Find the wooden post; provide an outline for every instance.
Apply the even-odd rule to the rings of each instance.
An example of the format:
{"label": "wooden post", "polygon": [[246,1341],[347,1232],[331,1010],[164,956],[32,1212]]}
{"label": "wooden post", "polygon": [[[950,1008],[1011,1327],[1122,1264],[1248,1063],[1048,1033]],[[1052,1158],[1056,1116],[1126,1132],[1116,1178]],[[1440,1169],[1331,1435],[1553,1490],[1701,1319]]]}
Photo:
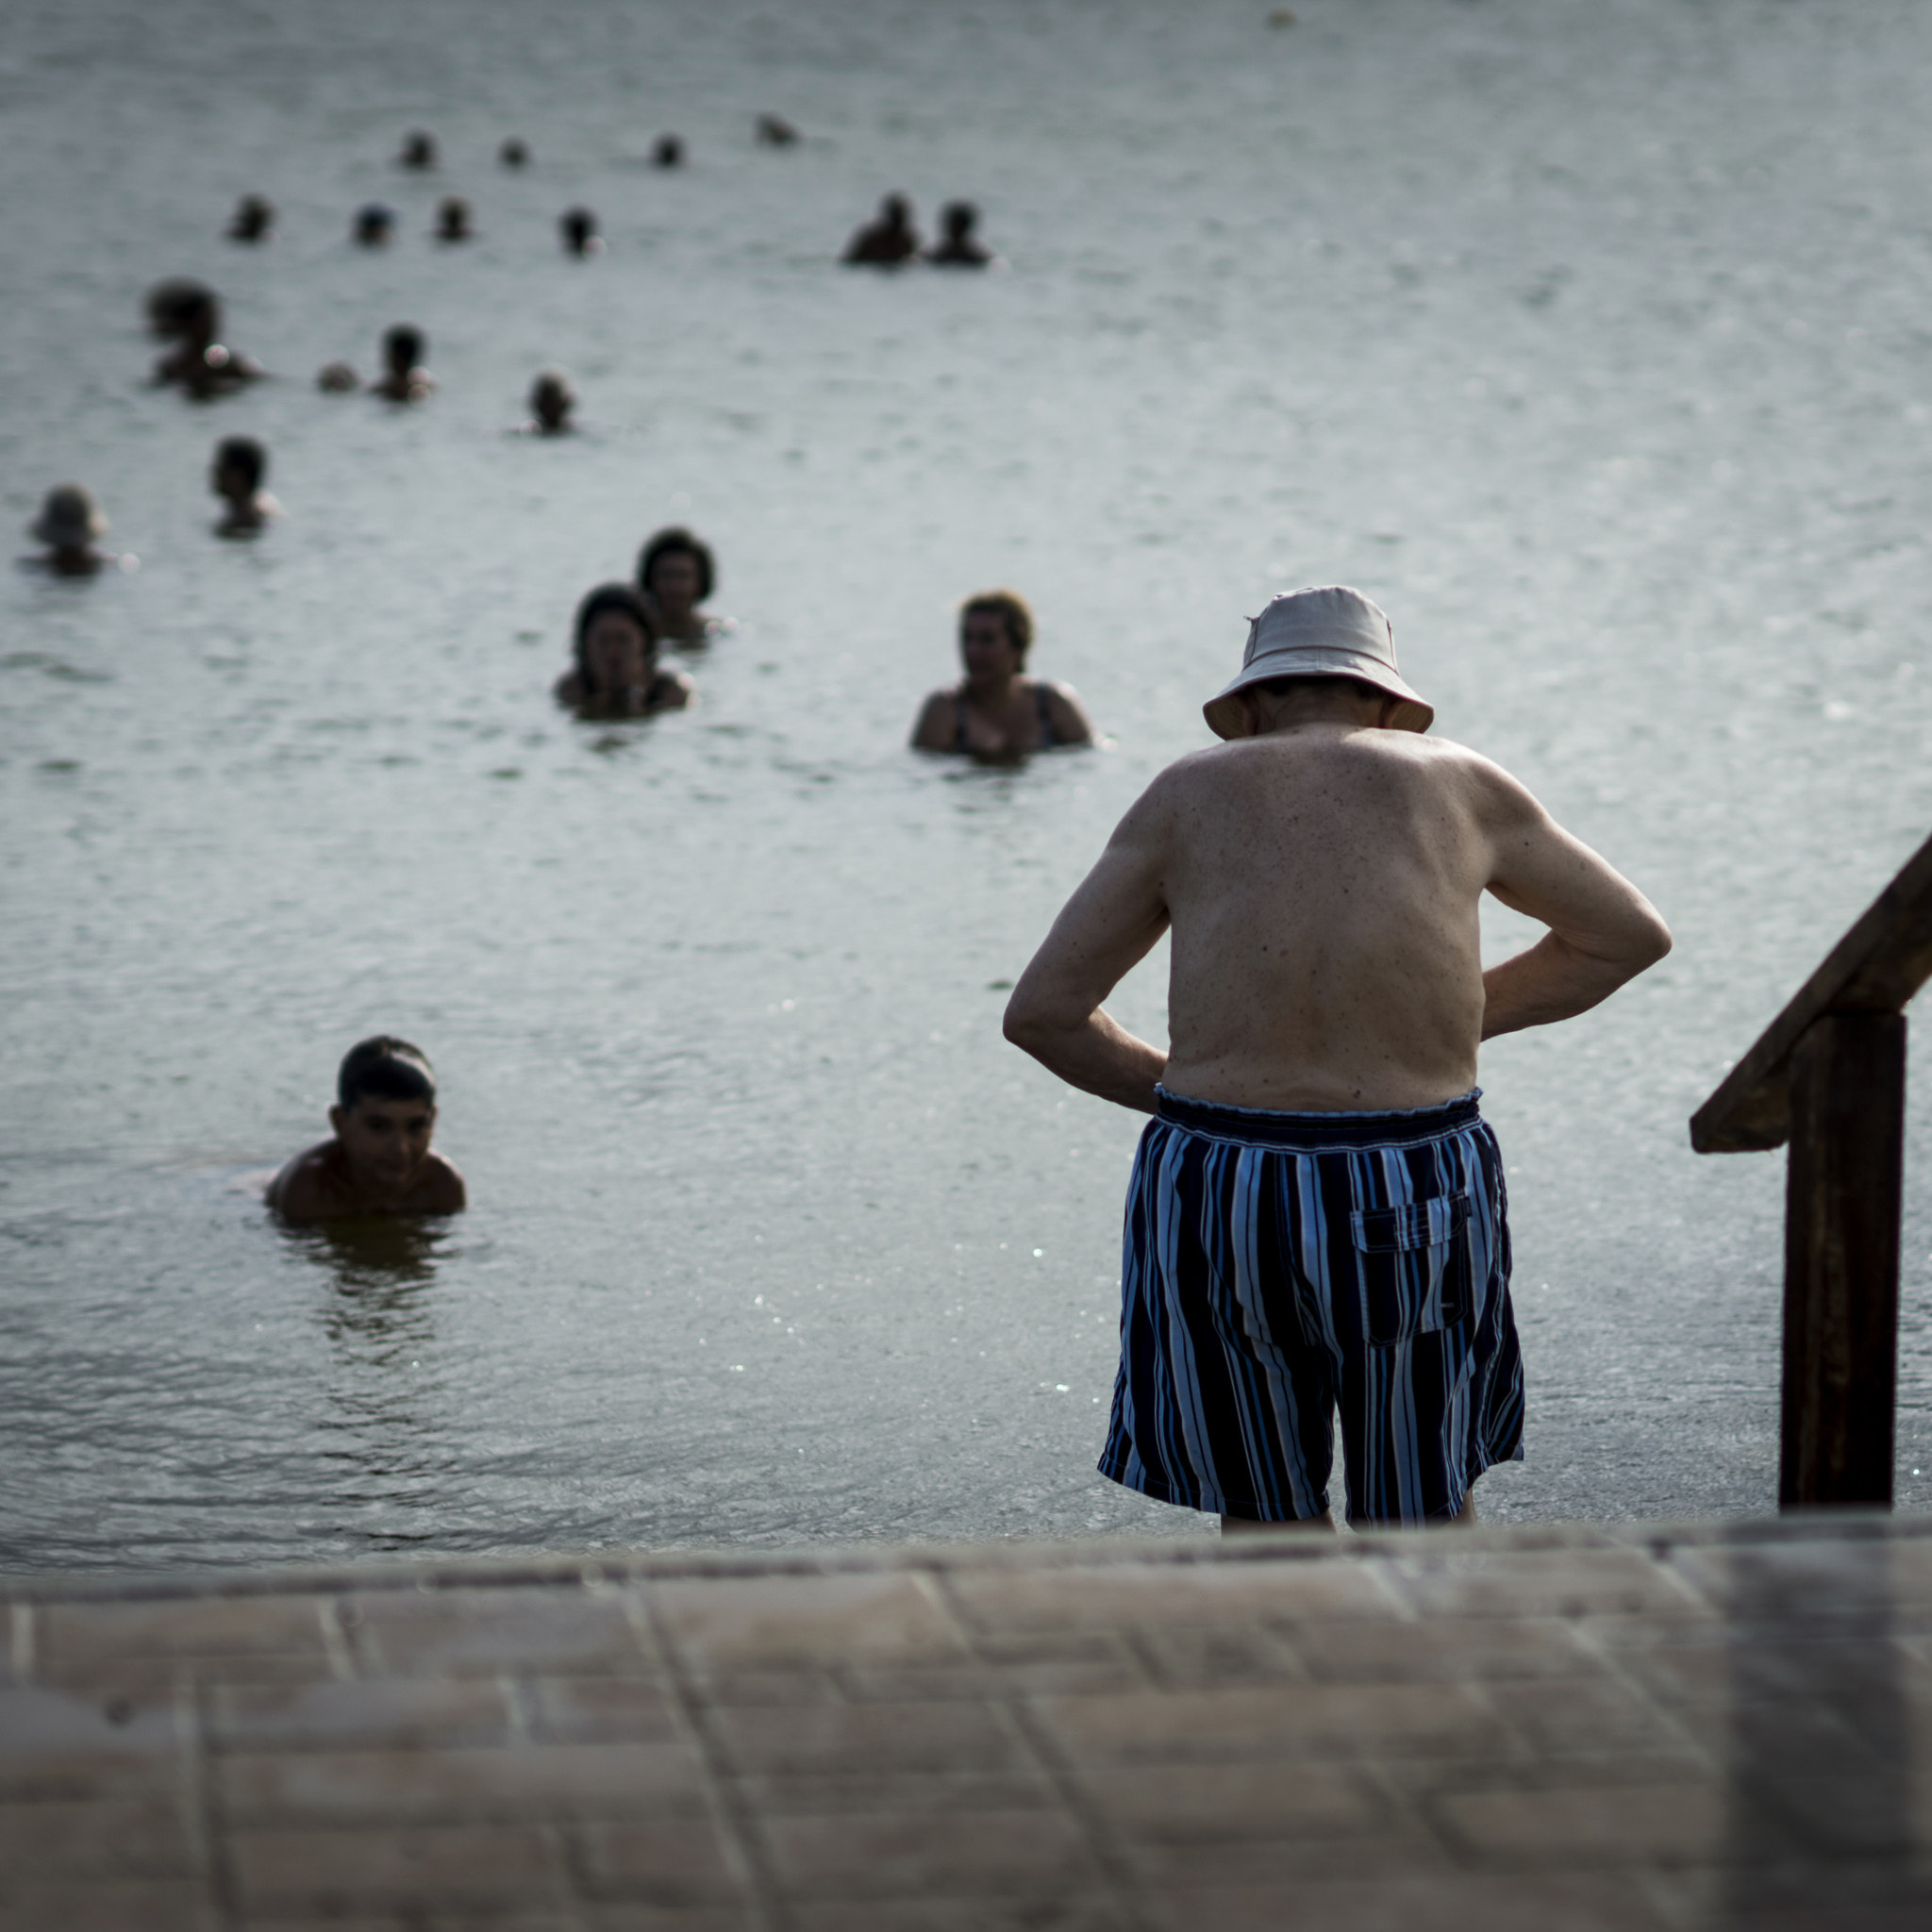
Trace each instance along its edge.
{"label": "wooden post", "polygon": [[1779,1507],[1853,1504],[1890,1506],[1892,1490],[1907,1026],[1901,1013],[1838,1011],[1814,1019],[1791,1050]]}

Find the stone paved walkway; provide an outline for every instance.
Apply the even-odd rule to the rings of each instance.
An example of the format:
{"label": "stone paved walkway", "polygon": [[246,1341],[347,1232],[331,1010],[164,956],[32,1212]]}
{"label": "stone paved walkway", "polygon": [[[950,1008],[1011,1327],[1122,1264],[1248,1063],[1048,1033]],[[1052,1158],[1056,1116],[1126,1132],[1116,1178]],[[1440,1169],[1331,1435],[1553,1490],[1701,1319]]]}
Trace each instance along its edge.
{"label": "stone paved walkway", "polygon": [[636,1928],[636,1932],[1186,1932],[1745,1927],[1922,1932],[1932,1926],[1932,1521],[1845,1519],[1797,1524],[918,1549],[794,1559],[681,1556],[577,1563],[449,1565],[110,1585],[33,1580],[10,1585],[10,1652],[0,1693],[0,1926],[42,1928]]}

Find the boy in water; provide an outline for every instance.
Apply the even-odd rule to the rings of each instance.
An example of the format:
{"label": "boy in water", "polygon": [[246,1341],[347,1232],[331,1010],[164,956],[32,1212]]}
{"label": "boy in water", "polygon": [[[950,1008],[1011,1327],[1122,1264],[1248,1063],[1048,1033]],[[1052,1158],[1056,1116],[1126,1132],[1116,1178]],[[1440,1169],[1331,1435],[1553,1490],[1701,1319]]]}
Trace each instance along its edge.
{"label": "boy in water", "polygon": [[458,1171],[429,1148],[436,1117],[434,1075],[425,1055],[404,1040],[380,1035],[358,1042],[343,1058],[338,1074],[338,1104],[328,1111],[333,1137],[293,1158],[277,1174],[266,1192],[268,1206],[291,1222],[310,1222],[358,1216],[449,1214],[466,1208],[466,1188]]}

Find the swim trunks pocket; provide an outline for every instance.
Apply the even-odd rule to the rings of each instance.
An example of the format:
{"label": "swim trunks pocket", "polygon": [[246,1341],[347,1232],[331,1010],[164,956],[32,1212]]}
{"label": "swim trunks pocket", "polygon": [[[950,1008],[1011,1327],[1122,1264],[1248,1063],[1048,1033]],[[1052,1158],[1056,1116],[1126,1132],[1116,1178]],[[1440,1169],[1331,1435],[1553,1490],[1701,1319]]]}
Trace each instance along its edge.
{"label": "swim trunks pocket", "polygon": [[1448,1326],[1464,1319],[1469,1277],[1468,1229],[1473,1205],[1469,1192],[1353,1212],[1351,1222],[1362,1295],[1363,1333],[1370,1346],[1387,1346]]}

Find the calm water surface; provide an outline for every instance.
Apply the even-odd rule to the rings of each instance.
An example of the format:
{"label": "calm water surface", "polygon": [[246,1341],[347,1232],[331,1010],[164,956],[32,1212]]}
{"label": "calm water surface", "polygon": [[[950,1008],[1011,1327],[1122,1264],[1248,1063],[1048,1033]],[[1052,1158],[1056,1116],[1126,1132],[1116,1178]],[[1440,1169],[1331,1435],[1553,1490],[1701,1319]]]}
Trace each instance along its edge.
{"label": "calm water surface", "polygon": [[[1493,1518],[1762,1513],[1774,1501],[1781,1158],[1693,1158],[1685,1118],[1931,824],[1932,15],[1883,0],[1298,0],[1299,25],[1271,33],[1261,5],[173,5],[19,3],[0,33],[5,509],[17,526],[69,475],[95,488],[139,573],[74,586],[9,573],[0,589],[0,1407],[7,1436],[0,1562],[16,1569],[320,1559],[380,1553],[1204,1529],[1093,1474],[1113,1368],[1119,1203],[1138,1121],[1061,1089],[998,1039],[1003,989],[1147,777],[1208,737],[1197,708],[1237,664],[1246,614],[1294,582],[1354,581],[1383,604],[1442,731],[1499,758],[1653,894],[1679,934],[1673,958],[1597,1015],[1490,1048],[1482,1076],[1512,1174],[1529,1457],[1481,1487]],[[250,1180],[318,1133],[341,1050],[377,1028],[422,1041],[443,1075],[441,1144],[470,1176],[472,1212],[371,1246],[271,1225]],[[713,540],[737,635],[688,664],[702,696],[691,714],[602,730],[549,708],[575,599],[673,519]],[[1076,685],[1113,742],[1000,773],[902,750],[921,693],[950,674],[954,600],[1008,581],[1036,602],[1039,670]],[[230,338],[281,378],[208,408],[143,389],[142,290],[188,272],[224,292]],[[835,251],[885,191],[977,198],[1008,275],[841,275]],[[1912,1083],[1899,1496],[1932,1505],[1932,1086]],[[426,330],[441,392],[413,413],[313,391],[312,371],[407,318]],[[203,473],[218,435],[260,435],[289,519],[254,546],[215,542]],[[577,383],[586,433],[555,444],[505,435],[546,362]],[[566,261],[553,222],[578,199],[602,215],[608,253]],[[387,255],[349,247],[350,211],[379,196],[402,216]],[[1122,989],[1121,1016],[1159,1036],[1161,954]],[[245,190],[281,210],[263,249],[219,239]],[[467,193],[481,239],[434,247],[434,200]],[[404,176],[390,158],[410,125],[438,133],[441,171]],[[790,152],[752,143],[765,108],[807,130]],[[681,174],[645,165],[667,128],[690,145]],[[491,164],[506,133],[535,150],[522,176]]]}

